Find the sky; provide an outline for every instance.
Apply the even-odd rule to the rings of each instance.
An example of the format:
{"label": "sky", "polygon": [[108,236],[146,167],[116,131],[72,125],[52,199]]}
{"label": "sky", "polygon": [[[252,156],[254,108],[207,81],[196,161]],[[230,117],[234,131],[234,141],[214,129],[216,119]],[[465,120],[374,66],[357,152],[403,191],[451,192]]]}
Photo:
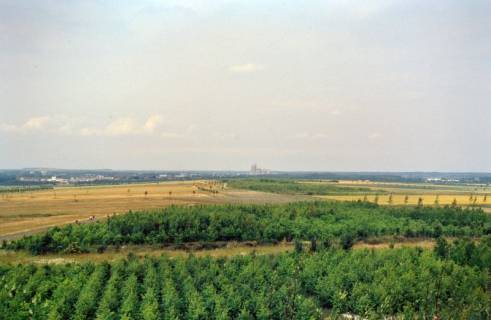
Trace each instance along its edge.
{"label": "sky", "polygon": [[44,1],[0,0],[0,168],[46,167],[74,169],[247,170],[252,163],[274,170],[337,171],[472,171],[491,172],[491,2],[487,0],[421,0],[227,1],[88,0]]}

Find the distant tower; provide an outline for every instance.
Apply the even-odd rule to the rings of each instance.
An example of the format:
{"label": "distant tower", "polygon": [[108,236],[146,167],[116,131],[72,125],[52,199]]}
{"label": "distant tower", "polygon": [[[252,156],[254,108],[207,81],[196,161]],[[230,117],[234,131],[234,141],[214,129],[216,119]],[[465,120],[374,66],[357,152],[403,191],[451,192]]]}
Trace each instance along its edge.
{"label": "distant tower", "polygon": [[252,164],[250,172],[252,175],[256,175],[258,170],[257,164]]}

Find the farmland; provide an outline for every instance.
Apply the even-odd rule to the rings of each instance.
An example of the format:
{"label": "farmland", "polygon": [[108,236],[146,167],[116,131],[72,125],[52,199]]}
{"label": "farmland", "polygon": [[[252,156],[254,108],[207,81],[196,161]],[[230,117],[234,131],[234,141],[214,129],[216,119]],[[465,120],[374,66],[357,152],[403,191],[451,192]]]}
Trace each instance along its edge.
{"label": "farmland", "polygon": [[[241,191],[223,190],[221,185],[212,186],[208,181],[192,181],[188,182],[179,182],[99,186],[69,187],[59,187],[52,189],[26,192],[0,193],[0,239],[8,239],[17,237],[24,234],[37,232],[52,226],[73,223],[77,220],[86,221],[92,215],[97,219],[104,218],[109,214],[118,213],[124,213],[130,210],[153,209],[175,204],[245,203],[287,202],[297,199],[286,196],[248,191]],[[217,193],[209,192],[214,189]]]}
{"label": "farmland", "polygon": [[233,187],[266,192],[294,195],[298,194],[309,195],[317,198],[344,201],[366,201],[383,205],[407,205],[412,206],[420,204],[432,206],[439,205],[480,206],[486,211],[491,211],[491,186],[479,184],[456,184],[452,185],[423,183],[378,182],[363,180],[303,180],[281,179],[244,179],[232,181],[228,184]]}
{"label": "farmland", "polygon": [[[344,201],[352,201],[363,200],[376,203],[383,205],[418,205],[420,202],[425,205],[435,206],[442,205],[478,206],[491,213],[491,187],[484,185],[440,185],[416,183],[411,184],[395,183],[377,183],[366,181],[340,181],[336,184],[343,186],[348,186],[365,187],[376,192],[363,195],[345,194],[329,195],[321,196],[321,198]],[[320,182],[320,184],[332,184],[328,182]],[[308,184],[313,182],[304,182]]]}
{"label": "farmland", "polygon": [[[424,184],[393,184],[299,180],[273,181],[250,180],[237,182],[199,181],[74,188],[70,187],[5,194],[0,203],[2,226],[15,234],[0,250],[0,311],[10,319],[30,317],[36,319],[331,319],[356,314],[370,319],[393,316],[407,318],[464,318],[487,319],[491,315],[489,288],[491,261],[491,216],[481,209],[487,189],[470,192],[470,186],[432,186]],[[476,201],[460,207],[472,196]],[[437,195],[440,202],[426,200]]]}

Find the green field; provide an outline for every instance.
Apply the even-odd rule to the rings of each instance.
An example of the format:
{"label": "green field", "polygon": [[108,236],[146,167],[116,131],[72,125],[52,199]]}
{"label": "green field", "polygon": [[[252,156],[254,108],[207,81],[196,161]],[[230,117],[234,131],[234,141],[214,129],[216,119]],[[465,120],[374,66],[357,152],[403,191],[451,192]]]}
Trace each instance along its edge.
{"label": "green field", "polygon": [[241,179],[225,180],[225,182],[229,188],[245,189],[264,192],[278,193],[283,194],[318,195],[341,194],[352,194],[375,193],[376,191],[369,188],[363,187],[340,186],[333,184],[309,184],[299,181],[291,179],[273,179],[260,178],[256,179]]}

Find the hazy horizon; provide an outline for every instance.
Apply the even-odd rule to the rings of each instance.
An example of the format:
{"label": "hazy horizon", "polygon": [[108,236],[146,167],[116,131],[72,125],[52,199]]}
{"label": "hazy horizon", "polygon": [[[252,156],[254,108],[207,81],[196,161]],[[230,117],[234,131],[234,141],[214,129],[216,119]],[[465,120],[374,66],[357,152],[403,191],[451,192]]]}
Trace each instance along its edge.
{"label": "hazy horizon", "polygon": [[247,171],[252,163],[277,171],[378,172],[491,172],[491,13],[491,2],[482,0],[429,2],[425,1],[315,1],[301,4],[294,1],[150,1],[42,1],[18,1],[0,0],[0,168],[19,169],[29,167],[130,170],[228,170]]}
{"label": "hazy horizon", "polygon": [[[51,167],[40,167],[32,166],[34,167],[10,168],[0,168],[0,171],[40,170],[67,171],[108,171],[123,172],[127,171],[144,172],[187,172],[185,171],[194,172],[243,172],[247,173],[250,172],[250,168],[227,169],[176,169],[154,168],[140,169],[136,168],[132,169],[118,168],[120,169],[110,168],[73,168]],[[491,171],[410,171],[404,171],[370,170],[366,171],[356,170],[343,171],[333,170],[309,170],[305,169],[293,170],[278,170],[267,168],[263,168],[266,169],[271,170],[271,173],[331,173],[336,174],[340,173],[371,174],[444,174],[455,174],[459,175],[464,174],[472,174],[470,175],[480,174],[491,175]]]}

